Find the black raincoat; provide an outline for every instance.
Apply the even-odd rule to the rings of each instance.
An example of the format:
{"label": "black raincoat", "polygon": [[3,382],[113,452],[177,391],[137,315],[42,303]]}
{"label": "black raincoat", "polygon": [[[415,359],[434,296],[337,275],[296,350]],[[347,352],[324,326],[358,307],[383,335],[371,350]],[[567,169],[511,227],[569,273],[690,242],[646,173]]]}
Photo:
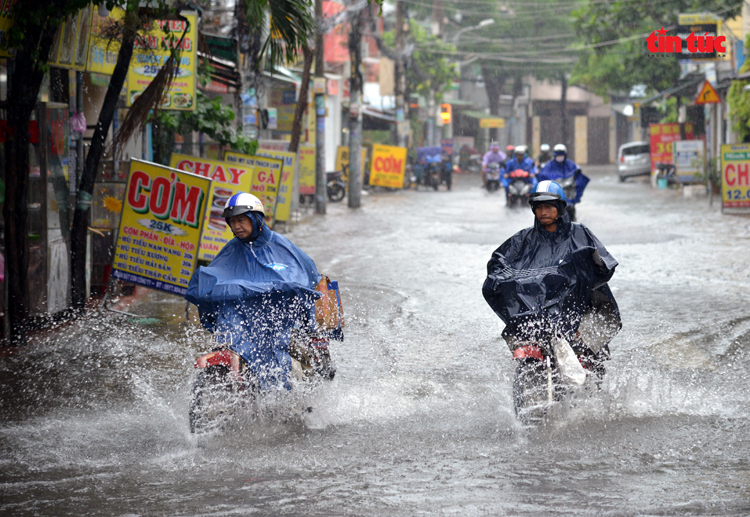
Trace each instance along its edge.
{"label": "black raincoat", "polygon": [[511,347],[515,341],[538,341],[547,339],[553,333],[572,341],[579,329],[586,344],[596,352],[609,342],[621,327],[619,312],[615,299],[606,283],[611,278],[618,263],[588,228],[581,224],[571,222],[566,212],[562,212],[555,232],[548,232],[536,218],[533,227],[520,231],[505,242],[494,252],[487,266],[488,274],[482,289],[486,302],[507,325],[503,334]]}

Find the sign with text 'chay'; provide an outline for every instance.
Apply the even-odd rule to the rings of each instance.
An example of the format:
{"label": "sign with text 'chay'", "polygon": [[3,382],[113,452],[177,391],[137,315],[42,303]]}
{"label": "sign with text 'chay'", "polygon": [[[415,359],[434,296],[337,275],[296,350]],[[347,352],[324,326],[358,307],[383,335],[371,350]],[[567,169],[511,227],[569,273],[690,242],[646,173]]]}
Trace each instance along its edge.
{"label": "sign with text 'chay'", "polygon": [[735,212],[750,213],[750,144],[726,144],[721,146],[722,193],[722,199],[723,209]]}
{"label": "sign with text 'chay'", "polygon": [[250,166],[224,162],[192,156],[173,153],[171,157],[170,166],[208,178],[212,180],[212,186],[208,200],[209,208],[205,217],[205,229],[200,244],[200,251],[198,256],[199,260],[212,260],[224,246],[234,236],[223,216],[223,211],[226,203],[233,195],[239,192],[251,192],[254,169]]}
{"label": "sign with text 'chay'", "polygon": [[369,185],[378,186],[393,188],[403,188],[407,149],[403,147],[381,145],[376,143],[372,149],[372,156]]}
{"label": "sign with text 'chay'", "polygon": [[131,159],[131,163],[112,268],[112,277],[184,296],[197,260],[197,255],[211,183],[209,179],[148,162]]}

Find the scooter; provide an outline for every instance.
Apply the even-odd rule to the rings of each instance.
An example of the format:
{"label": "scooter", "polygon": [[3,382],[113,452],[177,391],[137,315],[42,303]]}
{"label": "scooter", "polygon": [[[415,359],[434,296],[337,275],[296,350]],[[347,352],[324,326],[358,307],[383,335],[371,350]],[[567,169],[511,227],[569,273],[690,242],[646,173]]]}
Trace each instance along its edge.
{"label": "scooter", "polygon": [[438,189],[440,183],[439,170],[439,161],[434,163],[428,163],[425,165],[423,177],[423,184],[427,187],[432,187],[434,191]]}
{"label": "scooter", "polygon": [[519,203],[526,207],[528,200],[533,187],[533,176],[528,171],[521,169],[517,169],[505,175],[508,182],[506,189],[506,206],[512,207]]}
{"label": "scooter", "polygon": [[[264,394],[257,379],[242,357],[230,349],[231,343],[224,334],[214,335],[212,340],[213,350],[197,359],[194,367],[199,370],[193,385],[189,414],[190,431],[194,434],[202,434],[217,430],[227,423],[239,408],[248,408]],[[295,328],[290,344],[290,354],[292,361],[292,376],[296,381],[310,384],[322,380],[333,380],[336,370],[329,353],[329,342],[327,338],[304,336]]]}
{"label": "scooter", "polygon": [[344,199],[346,192],[346,183],[343,179],[343,171],[338,171],[334,172],[326,172],[326,190],[328,199],[332,202],[339,202]]}
{"label": "scooter", "polygon": [[[568,200],[576,198],[576,178],[581,172],[580,168],[574,172],[574,174],[565,178],[558,180],[559,184],[563,189]],[[568,202],[566,209],[571,221],[576,221],[576,207],[574,203]]]}
{"label": "scooter", "polygon": [[486,174],[486,184],[485,184],[487,191],[491,193],[497,191],[500,187],[500,165],[497,163],[490,163],[485,170]]}
{"label": "scooter", "polygon": [[552,336],[547,340],[540,342],[516,342],[512,351],[514,360],[517,364],[513,386],[513,400],[515,413],[521,424],[528,426],[540,425],[545,422],[551,408],[579,387],[591,386],[592,382],[598,386],[601,382],[605,372],[603,361],[609,357],[609,349],[605,347],[595,352],[578,339],[571,343],[558,336]]}

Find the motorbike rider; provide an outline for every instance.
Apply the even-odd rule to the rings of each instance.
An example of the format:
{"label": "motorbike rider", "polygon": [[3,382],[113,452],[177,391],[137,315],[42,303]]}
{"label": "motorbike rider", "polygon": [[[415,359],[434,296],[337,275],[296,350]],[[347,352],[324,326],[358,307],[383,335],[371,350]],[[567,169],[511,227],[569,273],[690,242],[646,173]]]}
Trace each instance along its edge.
{"label": "motorbike rider", "polygon": [[490,150],[484,155],[482,163],[482,184],[486,189],[487,174],[487,170],[490,164],[497,163],[502,167],[502,165],[506,159],[506,154],[501,151],[498,142],[492,142],[490,146]]}
{"label": "motorbike rider", "polygon": [[514,171],[520,169],[527,171],[532,175],[531,184],[536,184],[534,177],[536,171],[536,167],[533,160],[527,156],[527,146],[523,145],[515,146],[514,153],[514,157],[506,162],[501,174],[501,181],[503,188],[507,189],[510,182],[509,174]]}
{"label": "motorbike rider", "polygon": [[[291,370],[290,342],[293,328],[313,337],[316,329],[314,304],[319,295],[314,289],[321,278],[313,260],[284,236],[273,231],[266,225],[264,207],[257,197],[248,193],[237,193],[228,200],[222,214],[236,237],[226,244],[209,265],[199,267],[191,278],[185,298],[190,302],[198,306],[201,324],[217,338],[223,340],[234,353],[232,360],[232,371],[239,372],[241,357],[252,371],[261,389],[291,389],[288,380]],[[321,357],[328,359],[327,347],[322,342]]]}
{"label": "motorbike rider", "polygon": [[549,180],[557,182],[576,174],[575,184],[576,196],[567,200],[568,204],[573,205],[580,202],[584,190],[590,179],[581,173],[579,167],[571,160],[567,158],[567,147],[563,144],[556,144],[553,150],[554,154],[554,158],[545,165],[537,174],[538,181]]}
{"label": "motorbike rider", "polygon": [[451,190],[452,186],[452,180],[453,166],[452,162],[451,157],[446,151],[441,151],[440,174],[440,181],[447,186],[447,190]]}
{"label": "motorbike rider", "polygon": [[540,145],[540,152],[537,158],[536,164],[538,167],[542,166],[548,162],[553,159],[552,151],[549,145],[545,143]]}
{"label": "motorbike rider", "polygon": [[[535,217],[534,225],[513,235],[495,250],[487,266],[488,274],[482,289],[485,300],[506,325],[502,334],[512,351],[527,342],[548,342],[553,336],[565,338],[577,353],[584,357],[584,366],[601,376],[604,372],[601,362],[609,357],[608,343],[622,326],[616,302],[607,284],[613,275],[618,263],[588,228],[581,224],[571,222],[566,210],[566,198],[563,188],[551,180],[540,181],[530,196],[529,203]],[[589,321],[596,321],[596,331],[590,331]],[[586,317],[586,326],[581,324]]]}

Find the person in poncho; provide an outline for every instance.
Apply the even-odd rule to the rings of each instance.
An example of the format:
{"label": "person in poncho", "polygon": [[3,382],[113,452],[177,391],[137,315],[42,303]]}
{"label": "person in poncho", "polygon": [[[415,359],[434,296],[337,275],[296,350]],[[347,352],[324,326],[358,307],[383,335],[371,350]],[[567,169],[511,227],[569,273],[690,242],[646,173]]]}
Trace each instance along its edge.
{"label": "person in poncho", "polygon": [[233,351],[242,357],[257,379],[261,389],[290,389],[289,378],[292,365],[289,347],[292,330],[297,327],[310,334],[316,329],[314,302],[321,295],[314,289],[321,277],[313,260],[287,238],[271,230],[266,224],[263,205],[258,198],[248,193],[239,193],[228,199],[223,214],[235,236],[217,255],[210,265],[199,267],[191,278],[185,298],[198,307],[201,323],[206,329],[215,334]]}
{"label": "person in poncho", "polygon": [[547,342],[553,336],[562,337],[598,365],[609,356],[608,343],[621,327],[619,311],[613,295],[607,284],[613,274],[618,263],[588,228],[581,224],[571,222],[566,210],[565,192],[557,183],[548,180],[539,182],[530,196],[529,202],[535,217],[534,226],[521,231],[511,237],[495,250],[487,266],[487,276],[482,289],[485,300],[506,325],[502,335],[512,350],[528,342]]}

